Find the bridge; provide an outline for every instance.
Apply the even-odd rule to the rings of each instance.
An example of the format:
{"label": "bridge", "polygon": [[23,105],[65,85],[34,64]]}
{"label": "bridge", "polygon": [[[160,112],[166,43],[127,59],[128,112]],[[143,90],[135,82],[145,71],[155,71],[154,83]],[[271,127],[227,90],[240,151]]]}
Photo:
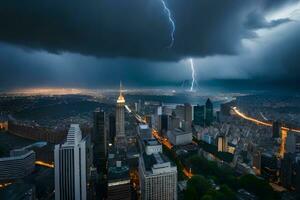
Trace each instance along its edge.
{"label": "bridge", "polygon": [[[291,128],[286,126],[282,126],[281,129],[281,144],[279,150],[279,155],[282,159],[283,158],[285,151],[285,147],[287,135],[288,135],[289,131],[295,132],[296,134],[300,134],[300,129],[298,128]],[[238,116],[246,120],[257,124],[260,125],[270,127],[274,126],[273,125],[273,123],[268,121],[267,122],[256,119],[252,117],[248,116],[240,111],[239,111],[237,107],[232,107],[233,112]]]}
{"label": "bridge", "polygon": [[[233,107],[232,109],[236,115],[237,114],[240,117],[249,121],[256,123],[256,124],[266,126],[271,127],[273,126],[272,122],[266,122],[256,119],[252,117],[248,116],[240,111],[239,111],[237,107]],[[290,131],[298,133],[300,133],[300,129],[298,128],[291,128],[286,126],[282,126],[281,129],[286,131]]]}

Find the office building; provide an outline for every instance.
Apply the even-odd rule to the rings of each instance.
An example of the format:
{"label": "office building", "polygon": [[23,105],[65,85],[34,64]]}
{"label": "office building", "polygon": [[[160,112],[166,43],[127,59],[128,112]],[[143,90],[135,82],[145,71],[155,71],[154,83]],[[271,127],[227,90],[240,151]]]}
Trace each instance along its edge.
{"label": "office building", "polygon": [[176,118],[177,116],[181,121],[185,120],[185,107],[182,105],[177,105],[175,109]]}
{"label": "office building", "polygon": [[194,125],[203,126],[205,125],[205,107],[203,104],[202,106],[198,105],[196,106],[194,106],[194,118],[193,123]]}
{"label": "office building", "polygon": [[277,177],[277,172],[278,168],[277,159],[276,157],[269,153],[262,153],[261,156],[261,176],[270,181],[276,181]]}
{"label": "office building", "polygon": [[85,200],[87,196],[86,191],[87,184],[86,177],[86,171],[87,173],[86,164],[86,141],[82,137],[81,131],[78,124],[72,124],[69,129],[65,143],[57,145],[55,145],[54,155],[55,167],[54,174],[55,172],[55,200],[66,200],[70,199],[79,200]]}
{"label": "office building", "polygon": [[139,175],[140,179],[141,199],[144,200],[162,200],[160,199],[169,200],[177,200],[177,167],[172,165],[170,161],[166,158],[164,156],[157,146],[160,145],[156,140],[156,143],[152,141],[145,145],[147,146],[154,146],[154,148],[149,148],[150,150],[142,153],[139,159]]}
{"label": "office building", "polygon": [[173,115],[171,117],[170,115],[169,126],[168,130],[173,130],[177,128],[181,128],[182,126],[182,120],[181,122],[180,118],[177,117]]}
{"label": "office building", "polygon": [[296,151],[296,135],[293,133],[291,132],[288,134],[287,135],[285,146],[285,152],[288,153],[295,153]]}
{"label": "office building", "polygon": [[283,187],[290,189],[292,185],[293,171],[293,165],[294,157],[292,153],[286,153],[285,152],[284,157],[281,161],[280,176],[280,181]]}
{"label": "office building", "polygon": [[171,131],[168,131],[168,137],[170,142],[174,145],[183,145],[190,144],[192,141],[192,132],[187,132],[181,129],[177,128]]}
{"label": "office building", "polygon": [[109,141],[112,145],[114,143],[116,132],[116,119],[114,114],[110,114],[109,117]]}
{"label": "office building", "polygon": [[160,127],[159,125],[160,129],[160,133],[163,135],[165,135],[167,133],[169,125],[169,116],[167,115],[160,115],[159,118],[160,118],[159,123],[160,121]]}
{"label": "office building", "polygon": [[227,152],[228,146],[227,139],[225,135],[220,135],[219,137],[218,135],[217,142],[218,152]]}
{"label": "office building", "polygon": [[116,111],[116,129],[115,146],[119,149],[126,149],[127,145],[126,135],[125,134],[125,99],[122,92],[122,85],[120,82],[120,92],[119,96],[117,100]]}
{"label": "office building", "polygon": [[281,126],[282,126],[280,122],[276,121],[274,121],[272,127],[272,134],[273,138],[279,138],[281,133]]}
{"label": "office building", "polygon": [[149,124],[139,124],[137,127],[137,133],[140,139],[142,140],[146,139],[150,139],[152,138],[152,134],[151,130],[148,125]]}
{"label": "office building", "polygon": [[118,151],[113,150],[113,151],[109,153],[108,160],[108,169],[107,180],[108,184],[107,193],[107,199],[110,200],[130,200],[131,198],[130,178],[129,173],[129,167],[125,159],[125,155],[121,154],[124,152],[119,153]]}
{"label": "office building", "polygon": [[20,151],[16,151],[18,152],[17,154],[13,154],[12,153],[10,157],[4,157],[0,158],[0,181],[14,180],[17,179],[23,178],[30,174],[34,171],[35,167],[36,155],[34,151],[30,150],[29,151],[24,149],[24,150]]}
{"label": "office building", "polygon": [[193,110],[192,112],[193,108],[192,105],[188,103],[185,103],[184,106],[184,121],[190,123],[191,125],[192,121],[192,116],[193,112],[192,114]]}
{"label": "office building", "polygon": [[93,153],[94,165],[98,168],[100,168],[100,165],[104,166],[107,154],[107,136],[105,126],[105,112],[99,108],[98,108],[94,111],[93,116],[93,127],[92,142],[94,146],[93,147]]}
{"label": "office building", "polygon": [[210,126],[212,123],[214,119],[213,112],[213,104],[209,98],[208,98],[205,105],[205,120],[206,126]]}

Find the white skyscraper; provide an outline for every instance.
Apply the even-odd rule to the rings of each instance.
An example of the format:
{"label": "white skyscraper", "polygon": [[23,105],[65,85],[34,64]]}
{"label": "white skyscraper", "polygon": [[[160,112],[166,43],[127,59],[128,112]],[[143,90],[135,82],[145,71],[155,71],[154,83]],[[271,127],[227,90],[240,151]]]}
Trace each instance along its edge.
{"label": "white skyscraper", "polygon": [[81,131],[78,124],[72,124],[69,129],[66,141],[64,144],[60,144],[55,146],[54,154],[55,168],[55,200],[85,200],[87,195],[86,192],[86,141],[82,139]]}
{"label": "white skyscraper", "polygon": [[172,165],[170,161],[162,154],[162,146],[154,138],[149,140],[144,140],[145,150],[139,158],[139,171],[141,194],[141,199],[144,200],[177,200],[177,167]]}

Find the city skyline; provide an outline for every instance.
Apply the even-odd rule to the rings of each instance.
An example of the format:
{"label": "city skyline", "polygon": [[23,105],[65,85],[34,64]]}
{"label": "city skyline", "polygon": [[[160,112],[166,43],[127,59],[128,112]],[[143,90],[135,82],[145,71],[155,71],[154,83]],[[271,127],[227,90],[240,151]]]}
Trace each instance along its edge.
{"label": "city skyline", "polygon": [[0,199],[19,200],[254,200],[300,200],[300,55],[300,0],[88,0],[63,1],[59,0],[10,0],[0,2]]}

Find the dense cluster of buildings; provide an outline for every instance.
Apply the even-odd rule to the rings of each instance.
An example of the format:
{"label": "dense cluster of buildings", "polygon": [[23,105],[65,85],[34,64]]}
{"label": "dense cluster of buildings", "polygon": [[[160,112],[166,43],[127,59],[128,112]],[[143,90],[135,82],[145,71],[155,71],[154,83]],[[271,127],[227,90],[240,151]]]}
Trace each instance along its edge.
{"label": "dense cluster of buildings", "polygon": [[[300,191],[300,137],[295,132],[287,131],[284,142],[282,140],[282,129],[283,123],[277,120],[272,122],[272,127],[264,127],[245,121],[232,113],[232,108],[237,102],[231,101],[220,105],[220,110],[216,112],[210,99],[206,101],[204,105],[192,105],[188,103],[173,105],[163,105],[162,103],[148,102],[149,107],[153,106],[153,112],[147,112],[141,122],[137,120],[134,124],[135,136],[128,136],[127,131],[128,122],[125,115],[126,109],[126,104],[121,84],[120,92],[115,105],[115,112],[109,113],[100,107],[93,111],[93,127],[90,135],[77,124],[71,124],[63,142],[54,146],[54,167],[55,199],[104,199],[115,200],[120,199],[127,200],[139,198],[145,200],[160,199],[173,200],[178,198],[178,186],[185,185],[178,182],[178,168],[164,153],[162,143],[167,140],[177,156],[191,150],[202,155],[204,149],[199,150],[199,143],[203,144],[212,149],[208,154],[214,154],[211,159],[215,159],[223,163],[222,157],[216,159],[215,154],[230,154],[233,158],[229,165],[235,169],[237,174],[255,174],[279,186],[292,191]],[[10,157],[0,158],[0,180],[8,181],[23,178],[34,171],[36,158],[35,152],[27,148],[12,150]],[[139,113],[145,111],[140,100],[134,104],[134,112]],[[0,124],[0,129],[5,130],[9,124],[2,120]],[[279,152],[280,146],[283,146],[283,153]],[[154,133],[158,134],[157,138],[153,137]],[[248,192],[242,191],[241,196]],[[130,110],[129,114],[134,115]]]}

